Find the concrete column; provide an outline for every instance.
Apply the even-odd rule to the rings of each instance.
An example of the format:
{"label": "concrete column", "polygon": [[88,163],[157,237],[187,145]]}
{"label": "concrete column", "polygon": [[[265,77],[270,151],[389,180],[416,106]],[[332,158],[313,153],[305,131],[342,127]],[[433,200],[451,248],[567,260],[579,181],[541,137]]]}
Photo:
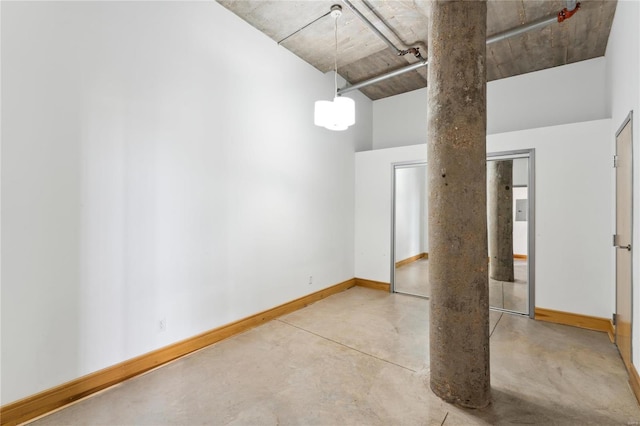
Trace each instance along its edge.
{"label": "concrete column", "polygon": [[481,408],[490,403],[489,320],[486,191],[486,1],[431,1],[431,16],[428,40],[428,169],[429,203],[428,215],[429,227],[429,279],[431,287],[430,306],[430,386],[434,393],[446,401],[467,407]]}
{"label": "concrete column", "polygon": [[490,261],[489,266],[489,277],[495,280],[513,282],[514,278],[513,243],[513,192],[512,188],[513,160],[496,160],[487,162],[488,198],[488,249]]}

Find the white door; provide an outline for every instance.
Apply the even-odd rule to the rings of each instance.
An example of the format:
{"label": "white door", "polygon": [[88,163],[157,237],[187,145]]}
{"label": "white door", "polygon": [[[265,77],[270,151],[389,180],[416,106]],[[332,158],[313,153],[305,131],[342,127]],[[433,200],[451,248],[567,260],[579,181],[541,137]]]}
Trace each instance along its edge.
{"label": "white door", "polygon": [[630,370],[632,355],[631,333],[632,321],[632,189],[632,115],[630,114],[616,136],[616,227],[615,242],[616,250],[616,343],[626,367]]}

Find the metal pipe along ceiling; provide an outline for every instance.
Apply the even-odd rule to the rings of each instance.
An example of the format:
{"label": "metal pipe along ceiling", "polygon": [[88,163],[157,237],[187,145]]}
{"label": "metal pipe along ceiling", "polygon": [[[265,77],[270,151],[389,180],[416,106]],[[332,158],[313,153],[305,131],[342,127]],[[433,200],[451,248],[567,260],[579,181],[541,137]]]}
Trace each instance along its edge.
{"label": "metal pipe along ceiling", "polygon": [[[571,2],[575,6],[571,9],[565,9],[558,14],[539,19],[531,22],[505,31],[491,36],[486,41],[487,45],[513,37],[551,24],[555,22],[561,22],[571,16],[576,12],[580,5],[578,2]],[[352,85],[348,85],[337,90],[337,95],[342,95],[347,93],[397,76],[417,69],[428,64],[428,62],[425,58],[423,61],[417,62],[390,72]],[[569,17],[560,19],[560,16],[565,11],[569,11]],[[348,0],[343,0],[348,5]],[[568,0],[567,4],[572,1]]]}
{"label": "metal pipe along ceiling", "polygon": [[[423,60],[418,46],[412,47],[402,50],[397,47],[382,33],[378,29],[374,24],[370,21],[348,0],[341,0],[366,26],[367,26],[380,38],[385,42],[390,49],[392,49],[397,56],[403,56],[410,53],[420,60]],[[362,1],[389,31],[395,34],[391,28],[386,24],[383,18],[379,16],[372,6],[367,3],[366,0]]]}
{"label": "metal pipe along ceiling", "polygon": [[486,43],[487,45],[513,37],[536,29],[544,27],[558,21],[558,15],[553,15],[547,17],[536,20],[521,26],[519,26],[491,36],[487,38]]}
{"label": "metal pipe along ceiling", "polygon": [[380,38],[399,56],[402,52],[382,33],[378,30],[376,26],[371,22],[357,9],[354,6],[349,0],[342,0],[343,3],[364,23]]}
{"label": "metal pipe along ceiling", "polygon": [[575,9],[577,4],[577,0],[565,0],[566,9],[570,11]]}
{"label": "metal pipe along ceiling", "polygon": [[420,62],[417,62],[390,72],[370,79],[362,82],[351,85],[346,86],[337,90],[337,94],[340,95],[383,81],[397,76],[417,69],[428,64],[428,62],[426,59]]}

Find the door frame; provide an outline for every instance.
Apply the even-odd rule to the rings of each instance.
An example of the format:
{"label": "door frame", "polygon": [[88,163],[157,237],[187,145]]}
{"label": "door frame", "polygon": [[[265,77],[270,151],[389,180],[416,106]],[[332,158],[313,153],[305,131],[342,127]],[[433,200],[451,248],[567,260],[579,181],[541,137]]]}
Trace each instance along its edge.
{"label": "door frame", "polygon": [[[616,158],[618,154],[617,138],[628,124],[630,128],[631,139],[630,144],[630,156],[631,178],[630,187],[631,191],[630,206],[630,235],[631,253],[633,253],[634,245],[633,237],[634,235],[634,171],[633,162],[634,158],[633,123],[633,110],[631,110],[621,124],[615,134],[614,142]],[[614,262],[615,278],[615,311],[617,316],[618,310],[618,276],[617,265],[618,251],[616,238],[617,234],[617,204],[618,188],[617,175],[614,178],[615,191],[614,216],[615,229],[614,238],[614,246],[615,258]],[[633,355],[634,351],[633,342],[633,335],[634,325],[633,321],[634,309],[634,289],[633,280],[634,276],[633,259],[633,255],[631,255],[630,270],[630,347],[630,364],[633,364]],[[617,317],[614,336],[616,348],[619,350],[618,343],[618,334]],[[614,174],[618,173],[614,169]]]}

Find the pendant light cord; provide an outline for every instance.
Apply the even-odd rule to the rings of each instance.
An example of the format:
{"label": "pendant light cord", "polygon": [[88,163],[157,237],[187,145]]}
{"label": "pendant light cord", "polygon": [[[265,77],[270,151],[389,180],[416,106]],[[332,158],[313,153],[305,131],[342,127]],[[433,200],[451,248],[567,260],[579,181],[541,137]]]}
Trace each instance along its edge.
{"label": "pendant light cord", "polygon": [[334,22],[335,23],[334,28],[335,43],[334,58],[334,84],[335,92],[334,90],[335,96],[333,97],[338,97],[337,78],[337,61],[338,41],[338,37],[337,33],[338,31],[338,27],[337,23],[339,16],[336,16]]}

